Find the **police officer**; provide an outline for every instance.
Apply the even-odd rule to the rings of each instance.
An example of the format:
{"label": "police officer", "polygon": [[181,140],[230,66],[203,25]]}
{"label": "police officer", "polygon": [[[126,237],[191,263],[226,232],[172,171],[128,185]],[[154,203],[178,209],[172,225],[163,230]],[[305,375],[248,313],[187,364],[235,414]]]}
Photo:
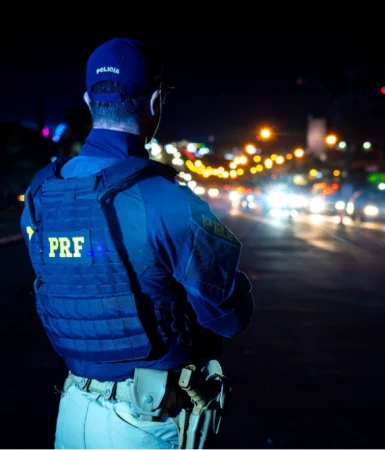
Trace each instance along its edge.
{"label": "police officer", "polygon": [[59,158],[36,174],[28,189],[21,224],[36,275],[35,288],[37,310],[54,350],[63,357],[69,372],[63,388],[58,415],[55,442],[55,448],[175,448],[201,445],[196,438],[196,424],[188,429],[188,414],[192,405],[207,405],[210,390],[198,389],[199,380],[208,380],[210,373],[221,373],[219,364],[210,365],[221,353],[221,339],[235,336],[248,326],[254,308],[250,282],[238,268],[242,244],[227,227],[219,221],[205,202],[175,180],[176,172],[173,168],[150,160],[144,146],[155,136],[161,116],[163,95],[171,88],[164,75],[160,61],[151,47],[132,39],[120,38],[105,42],[90,55],[87,65],[85,101],[92,115],[93,127],[78,157]]}

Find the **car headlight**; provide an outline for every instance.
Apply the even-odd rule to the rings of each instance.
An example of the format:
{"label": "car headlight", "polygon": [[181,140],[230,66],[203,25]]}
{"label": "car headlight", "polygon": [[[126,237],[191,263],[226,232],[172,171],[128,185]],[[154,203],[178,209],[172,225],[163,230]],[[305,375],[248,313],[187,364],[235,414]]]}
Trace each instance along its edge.
{"label": "car headlight", "polygon": [[346,207],[346,211],[348,215],[353,215],[354,211],[354,206],[353,202],[348,202],[347,206]]}
{"label": "car headlight", "polygon": [[282,193],[278,192],[274,192],[269,195],[268,200],[269,204],[271,208],[275,208],[279,209],[280,208],[284,208],[286,205],[286,196]]}
{"label": "car headlight", "polygon": [[323,199],[319,198],[316,198],[312,200],[310,204],[310,209],[311,213],[316,214],[322,213],[324,211],[325,207],[325,202]]}
{"label": "car headlight", "polygon": [[219,190],[217,189],[211,188],[213,189],[209,189],[208,191],[208,195],[213,198],[213,197],[217,197],[219,194]]}
{"label": "car headlight", "polygon": [[302,208],[306,206],[307,206],[307,201],[305,197],[300,195],[290,195],[288,198],[287,202],[290,207],[293,208]]}
{"label": "car headlight", "polygon": [[372,205],[367,205],[364,209],[364,214],[368,216],[377,216],[379,212],[379,210],[376,206]]}
{"label": "car headlight", "polygon": [[339,211],[341,211],[345,209],[345,202],[341,201],[337,201],[335,204],[335,209]]}

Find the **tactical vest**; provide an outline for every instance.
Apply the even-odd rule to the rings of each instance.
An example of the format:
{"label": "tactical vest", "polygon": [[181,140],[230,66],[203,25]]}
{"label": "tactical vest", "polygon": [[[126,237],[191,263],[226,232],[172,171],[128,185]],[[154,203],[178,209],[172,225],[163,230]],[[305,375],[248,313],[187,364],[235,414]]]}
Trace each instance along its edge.
{"label": "tactical vest", "polygon": [[[131,157],[125,161],[103,170],[96,175],[83,178],[63,179],[60,175],[60,169],[69,158],[60,158],[40,171],[33,180],[26,194],[26,207],[33,232],[30,240],[29,251],[36,275],[35,288],[37,310],[52,346],[59,355],[72,361],[103,363],[127,361],[140,361],[158,358],[182,340],[186,339],[185,314],[182,301],[171,296],[154,300],[143,299],[135,284],[135,277],[127,256],[116,243],[121,241],[120,228],[113,225],[115,219],[113,201],[116,194],[129,188],[139,181],[151,176],[159,175],[171,179],[175,179],[176,171],[172,168],[145,158]],[[171,314],[172,323],[161,322],[165,311]]]}

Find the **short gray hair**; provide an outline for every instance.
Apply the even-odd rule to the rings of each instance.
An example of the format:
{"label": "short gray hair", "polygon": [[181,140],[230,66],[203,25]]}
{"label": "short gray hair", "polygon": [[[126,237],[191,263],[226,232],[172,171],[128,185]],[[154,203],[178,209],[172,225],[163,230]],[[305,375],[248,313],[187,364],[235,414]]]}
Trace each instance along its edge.
{"label": "short gray hair", "polygon": [[[129,128],[138,122],[140,109],[146,97],[142,96],[137,98],[129,98],[125,99],[121,102],[108,103],[91,100],[89,106],[93,124],[98,123],[102,123],[108,127],[112,127],[116,125],[123,126]],[[100,94],[109,93],[122,93],[122,87],[120,83],[112,81],[102,81],[92,86],[92,92]]]}

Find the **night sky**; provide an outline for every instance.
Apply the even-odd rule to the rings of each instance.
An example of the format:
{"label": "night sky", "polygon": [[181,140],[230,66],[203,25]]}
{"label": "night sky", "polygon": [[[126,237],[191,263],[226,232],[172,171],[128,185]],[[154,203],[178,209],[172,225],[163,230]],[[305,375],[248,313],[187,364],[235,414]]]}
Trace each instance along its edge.
{"label": "night sky", "polygon": [[359,68],[364,70],[364,84],[378,91],[385,82],[383,62],[377,60],[377,53],[384,40],[379,33],[359,32],[316,32],[308,30],[280,32],[278,27],[269,32],[249,25],[229,26],[212,24],[210,28],[191,28],[187,25],[143,29],[128,27],[98,34],[96,27],[81,36],[63,31],[47,32],[44,38],[30,34],[23,40],[20,34],[7,34],[1,40],[1,71],[2,97],[1,120],[36,121],[40,94],[45,97],[47,121],[53,125],[62,121],[66,110],[71,107],[83,107],[84,78],[86,61],[91,51],[104,41],[116,37],[128,36],[156,45],[159,49],[166,71],[176,87],[167,100],[159,136],[173,133],[179,138],[206,141],[209,135],[221,138],[234,138],[247,139],[260,124],[272,123],[280,130],[305,130],[308,115],[322,116],[327,114],[333,101],[347,89],[346,69]]}

